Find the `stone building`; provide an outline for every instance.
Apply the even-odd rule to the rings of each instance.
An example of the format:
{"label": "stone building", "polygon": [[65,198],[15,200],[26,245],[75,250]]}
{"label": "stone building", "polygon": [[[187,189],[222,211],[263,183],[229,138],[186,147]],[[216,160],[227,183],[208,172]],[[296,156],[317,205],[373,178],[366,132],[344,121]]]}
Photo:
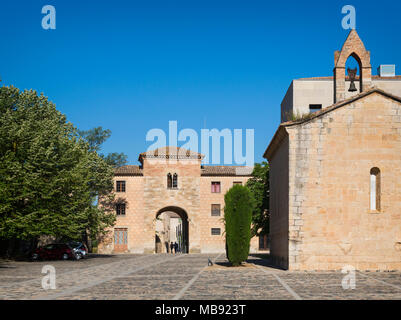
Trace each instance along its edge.
{"label": "stone building", "polygon": [[[182,252],[197,253],[210,253],[225,252],[225,242],[223,217],[224,201],[224,194],[236,183],[244,185],[251,176],[252,168],[231,166],[202,166],[203,155],[182,148],[172,147],[166,147],[152,151],[141,153],[139,157],[140,166],[128,165],[116,170],[114,179],[117,202],[116,208],[117,220],[113,230],[109,230],[111,235],[99,244],[99,252],[104,253],[119,252],[146,253],[167,252],[166,242],[178,240],[181,245]],[[259,242],[256,237],[251,240],[251,253],[259,250]]]}
{"label": "stone building", "polygon": [[[286,121],[283,115],[289,111],[298,111],[291,121],[281,123],[264,155],[270,164],[270,220],[271,254],[274,262],[283,268],[293,270],[338,270],[349,264],[359,270],[401,270],[401,77],[394,74],[373,76],[370,61],[370,52],[366,50],[356,31],[352,29],[341,51],[335,52],[334,77],[314,78],[294,80],[282,103],[282,120]],[[346,62],[351,55],[359,63],[359,77],[346,77]]]}

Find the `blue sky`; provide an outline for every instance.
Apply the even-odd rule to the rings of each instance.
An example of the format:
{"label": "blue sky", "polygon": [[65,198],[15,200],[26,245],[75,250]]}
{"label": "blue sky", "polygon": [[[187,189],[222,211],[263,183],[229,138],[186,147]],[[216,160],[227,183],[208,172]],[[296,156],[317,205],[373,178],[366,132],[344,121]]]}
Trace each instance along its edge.
{"label": "blue sky", "polygon": [[[192,0],[174,1],[83,0],[9,1],[1,0],[0,21],[2,44],[0,52],[0,75],[3,85],[13,85],[22,89],[33,89],[43,93],[82,131],[98,126],[112,130],[112,136],[104,145],[103,152],[123,152],[129,155],[129,164],[137,164],[138,154],[146,150],[151,143],[145,140],[147,131],[158,127],[167,131],[169,120],[178,120],[178,129],[190,128],[200,131],[206,122],[206,128],[255,129],[255,160],[260,163],[264,151],[278,127],[280,118],[280,103],[293,78],[333,75],[334,51],[340,49],[349,31],[343,30],[341,8],[348,3],[356,7],[357,15],[357,31],[371,54],[374,75],[379,64],[396,64],[401,69],[400,19],[401,1],[374,1],[196,1]],[[43,30],[41,7],[48,4],[56,6],[57,30]]]}

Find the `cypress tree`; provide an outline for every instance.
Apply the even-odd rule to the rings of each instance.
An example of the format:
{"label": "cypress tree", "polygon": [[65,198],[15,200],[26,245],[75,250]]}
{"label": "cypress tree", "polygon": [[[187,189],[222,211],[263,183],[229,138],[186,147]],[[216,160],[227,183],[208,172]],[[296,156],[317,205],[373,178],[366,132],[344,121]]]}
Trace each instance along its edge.
{"label": "cypress tree", "polygon": [[226,238],[226,253],[228,259],[232,265],[237,266],[247,260],[249,254],[251,235],[251,225],[254,202],[253,196],[248,188],[244,186],[236,185],[231,188],[225,195],[225,202],[224,215]]}

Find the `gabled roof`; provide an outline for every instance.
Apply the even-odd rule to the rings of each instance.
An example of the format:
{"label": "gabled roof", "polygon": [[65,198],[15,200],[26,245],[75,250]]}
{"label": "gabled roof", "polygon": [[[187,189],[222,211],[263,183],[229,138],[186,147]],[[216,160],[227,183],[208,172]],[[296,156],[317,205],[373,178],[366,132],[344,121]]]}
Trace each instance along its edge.
{"label": "gabled roof", "polygon": [[337,109],[352,103],[356,101],[372,94],[377,93],[401,103],[401,98],[384,91],[380,89],[374,87],[369,90],[361,93],[350,98],[346,100],[341,101],[323,109],[318,112],[312,114],[308,114],[305,118],[298,120],[294,121],[290,121],[283,123],[281,123],[269,145],[266,150],[263,156],[264,158],[268,159],[271,157],[283,138],[288,134],[284,128],[303,124],[311,121]]}
{"label": "gabled roof", "polygon": [[201,154],[184,148],[172,146],[165,146],[167,147],[158,148],[154,150],[148,151],[140,154],[138,160],[142,163],[145,158],[151,158],[178,159],[203,159],[204,155]]}

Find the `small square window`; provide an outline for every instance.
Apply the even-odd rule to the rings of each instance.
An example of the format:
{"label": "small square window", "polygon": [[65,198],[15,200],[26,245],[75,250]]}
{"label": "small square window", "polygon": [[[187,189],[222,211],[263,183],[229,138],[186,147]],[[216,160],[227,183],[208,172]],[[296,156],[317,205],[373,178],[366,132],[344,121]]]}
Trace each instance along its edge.
{"label": "small square window", "polygon": [[117,181],[116,184],[116,191],[119,192],[125,192],[126,190],[126,181]]}
{"label": "small square window", "polygon": [[116,215],[125,215],[126,213],[126,204],[120,204],[122,203],[116,205]]}
{"label": "small square window", "polygon": [[221,186],[220,182],[212,182],[211,185],[211,192],[214,193],[220,193],[221,191]]}
{"label": "small square window", "polygon": [[212,204],[211,207],[211,215],[214,216],[220,216],[221,214],[221,205],[219,204]]}
{"label": "small square window", "polygon": [[221,233],[221,229],[219,228],[212,228],[211,231],[211,235],[220,235]]}
{"label": "small square window", "polygon": [[320,111],[322,108],[322,104],[310,104],[309,107],[310,113],[314,113]]}
{"label": "small square window", "polygon": [[242,187],[242,182],[240,181],[235,181],[234,183],[233,181],[233,186],[237,185],[241,185]]}

